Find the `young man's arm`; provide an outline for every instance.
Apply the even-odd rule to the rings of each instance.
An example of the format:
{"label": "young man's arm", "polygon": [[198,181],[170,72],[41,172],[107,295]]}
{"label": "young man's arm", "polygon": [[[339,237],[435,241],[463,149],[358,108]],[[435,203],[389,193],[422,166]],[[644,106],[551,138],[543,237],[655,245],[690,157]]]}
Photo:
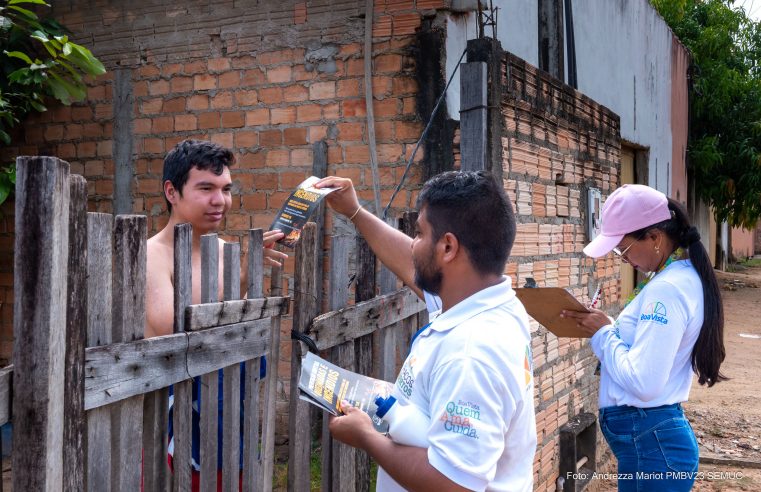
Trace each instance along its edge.
{"label": "young man's arm", "polygon": [[390,226],[368,211],[360,207],[351,179],[335,177],[326,177],[315,184],[316,188],[333,187],[340,188],[326,196],[327,203],[338,213],[350,218],[359,232],[366,240],[377,257],[387,267],[419,296],[423,298],[422,291],[414,284],[414,269],[411,250],[412,239],[400,231]]}
{"label": "young man's arm", "polygon": [[468,490],[449,479],[430,464],[427,449],[401,445],[395,443],[375,430],[369,417],[362,411],[349,405],[344,406],[345,415],[337,417],[331,416],[329,427],[331,434],[334,438],[351,446],[365,450],[395,481],[409,491],[459,492]]}

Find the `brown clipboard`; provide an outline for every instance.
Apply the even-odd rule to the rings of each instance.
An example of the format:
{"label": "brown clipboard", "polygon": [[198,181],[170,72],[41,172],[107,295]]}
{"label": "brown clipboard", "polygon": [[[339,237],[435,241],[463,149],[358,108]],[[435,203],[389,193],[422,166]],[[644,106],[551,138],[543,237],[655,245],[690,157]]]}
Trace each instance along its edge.
{"label": "brown clipboard", "polygon": [[577,326],[577,322],[572,319],[560,317],[561,310],[567,310],[585,312],[590,312],[588,308],[582,304],[571,294],[563,288],[551,287],[543,288],[515,288],[516,295],[523,305],[529,315],[555,335],[559,337],[588,338]]}

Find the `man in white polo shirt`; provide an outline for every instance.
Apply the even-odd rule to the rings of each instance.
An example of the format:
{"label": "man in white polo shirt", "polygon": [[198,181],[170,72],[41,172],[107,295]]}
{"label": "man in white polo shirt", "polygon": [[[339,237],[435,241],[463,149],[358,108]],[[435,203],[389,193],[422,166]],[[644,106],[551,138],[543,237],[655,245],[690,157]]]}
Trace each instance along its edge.
{"label": "man in white polo shirt", "polygon": [[419,194],[415,239],[409,238],[360,207],[351,180],[329,176],[316,185],[341,188],[327,197],[330,207],[351,219],[381,261],[428,303],[432,321],[416,334],[393,391],[399,405],[413,405],[430,419],[430,425],[415,430],[428,444],[427,449],[401,445],[376,432],[366,414],[350,407],[343,416],[331,418],[330,430],[335,439],[367,451],[380,465],[376,490],[474,490],[531,491],[533,480],[533,463],[536,441],[529,326],[525,310],[515,296],[509,278],[502,274],[516,233],[512,208],[501,187],[485,172],[447,172],[429,180]]}

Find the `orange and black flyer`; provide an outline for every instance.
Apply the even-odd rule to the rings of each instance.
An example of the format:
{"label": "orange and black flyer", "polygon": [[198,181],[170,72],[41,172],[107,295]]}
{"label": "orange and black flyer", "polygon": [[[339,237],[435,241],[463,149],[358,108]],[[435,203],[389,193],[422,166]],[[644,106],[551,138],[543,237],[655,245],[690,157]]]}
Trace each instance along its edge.
{"label": "orange and black flyer", "polygon": [[335,415],[343,414],[340,403],[344,400],[368,414],[371,418],[377,430],[384,432],[387,424],[382,422],[375,414],[377,410],[376,398],[381,397],[385,398],[389,396],[393,388],[393,383],[358,374],[335,365],[308,351],[302,361],[298,385],[300,391],[299,398],[312,404],[325,411]]}
{"label": "orange and black flyer", "polygon": [[293,191],[277,214],[269,230],[280,229],[286,236],[278,242],[290,248],[294,248],[300,237],[302,229],[325,196],[338,188],[326,188],[316,189],[313,185],[322,178],[311,176],[304,181]]}

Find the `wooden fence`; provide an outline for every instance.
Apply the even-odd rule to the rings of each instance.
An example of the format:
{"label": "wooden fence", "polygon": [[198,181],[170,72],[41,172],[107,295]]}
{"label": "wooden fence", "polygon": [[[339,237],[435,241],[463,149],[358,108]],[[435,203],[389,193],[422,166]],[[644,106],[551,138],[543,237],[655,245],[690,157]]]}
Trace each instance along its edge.
{"label": "wooden fence", "polygon": [[[328,297],[328,306],[332,311],[322,314],[318,312],[320,303],[314,294],[321,275],[315,259],[320,257],[316,239],[317,231],[315,225],[308,225],[302,233],[300,249],[297,253],[294,283],[294,330],[311,338],[319,351],[329,360],[346,369],[384,379],[393,381],[409,349],[410,338],[417,328],[427,323],[425,304],[408,288],[396,290],[396,279],[386,268],[381,268],[377,287],[375,257],[364,240],[357,239],[356,255],[355,304],[347,307],[349,295],[349,281],[348,258],[354,236],[335,236],[331,238]],[[292,347],[290,395],[289,434],[288,489],[296,491],[310,490],[310,462],[313,437],[311,430],[317,411],[309,403],[299,400],[297,385],[304,348],[303,343],[294,343]],[[368,491],[370,482],[370,462],[366,454],[332,440],[327,431],[327,417],[323,415],[321,451],[321,491]],[[403,229],[408,230],[414,223],[417,214],[407,213],[402,220]],[[376,286],[383,295],[375,297]]]}
{"label": "wooden fence", "polygon": [[[0,370],[0,424],[13,421],[13,490],[105,490],[126,491],[191,490],[192,378],[200,377],[200,490],[216,490],[218,451],[222,454],[223,491],[238,490],[240,451],[238,436],[243,434],[243,490],[272,490],[274,460],[275,411],[281,316],[287,313],[290,299],[280,296],[280,271],[272,271],[272,297],[263,297],[262,230],[249,232],[247,299],[240,300],[240,244],[224,243],[224,302],[218,302],[218,241],[215,233],[201,237],[201,304],[191,305],[191,228],[187,223],[175,227],[174,284],[174,334],[145,340],[146,217],[87,213],[86,181],[80,176],[69,175],[68,164],[53,157],[19,157],[17,170],[15,244],[14,366]],[[295,252],[293,330],[310,337],[325,357],[350,370],[393,381],[408,350],[411,334],[428,320],[424,305],[409,288],[396,289],[397,279],[383,268],[376,286],[376,260],[365,242],[357,239],[355,304],[348,307],[350,286],[347,260],[354,236],[331,237],[327,313],[322,313],[319,226],[309,223]],[[288,490],[309,490],[315,411],[298,397],[297,380],[305,344],[292,343],[289,425]],[[323,417],[321,490],[368,490],[370,467],[368,456],[331,440]],[[173,386],[174,473],[167,466],[168,389]],[[223,426],[218,429],[218,370],[223,372]],[[240,430],[241,363],[245,364],[243,426]],[[269,357],[266,379],[259,381],[262,356]],[[401,222],[411,227],[416,215],[408,213]],[[223,449],[218,450],[216,432],[223,433]]]}
{"label": "wooden fence", "polygon": [[[0,370],[0,424],[13,420],[13,490],[141,490],[141,479],[145,490],[191,490],[191,390],[193,377],[201,377],[200,472],[201,490],[217,490],[217,431],[222,432],[223,491],[238,490],[240,450],[241,363],[245,364],[242,475],[244,490],[271,490],[274,463],[275,403],[279,349],[280,317],[287,312],[289,301],[273,288],[273,297],[262,298],[262,231],[250,230],[247,299],[240,301],[240,244],[224,244],[224,302],[218,302],[218,243],[216,235],[202,236],[202,305],[191,305],[191,228],[186,223],[175,228],[174,291],[174,334],[142,340],[145,326],[146,218],[138,215],[114,216],[87,212],[86,180],[70,174],[68,164],[53,157],[20,157],[17,161],[14,320],[14,365]],[[174,474],[167,465],[168,387],[173,384]],[[217,429],[217,371],[223,370],[223,427]],[[270,362],[266,378],[260,382],[260,359],[266,355]],[[279,285],[279,272],[273,272],[273,285]]]}

